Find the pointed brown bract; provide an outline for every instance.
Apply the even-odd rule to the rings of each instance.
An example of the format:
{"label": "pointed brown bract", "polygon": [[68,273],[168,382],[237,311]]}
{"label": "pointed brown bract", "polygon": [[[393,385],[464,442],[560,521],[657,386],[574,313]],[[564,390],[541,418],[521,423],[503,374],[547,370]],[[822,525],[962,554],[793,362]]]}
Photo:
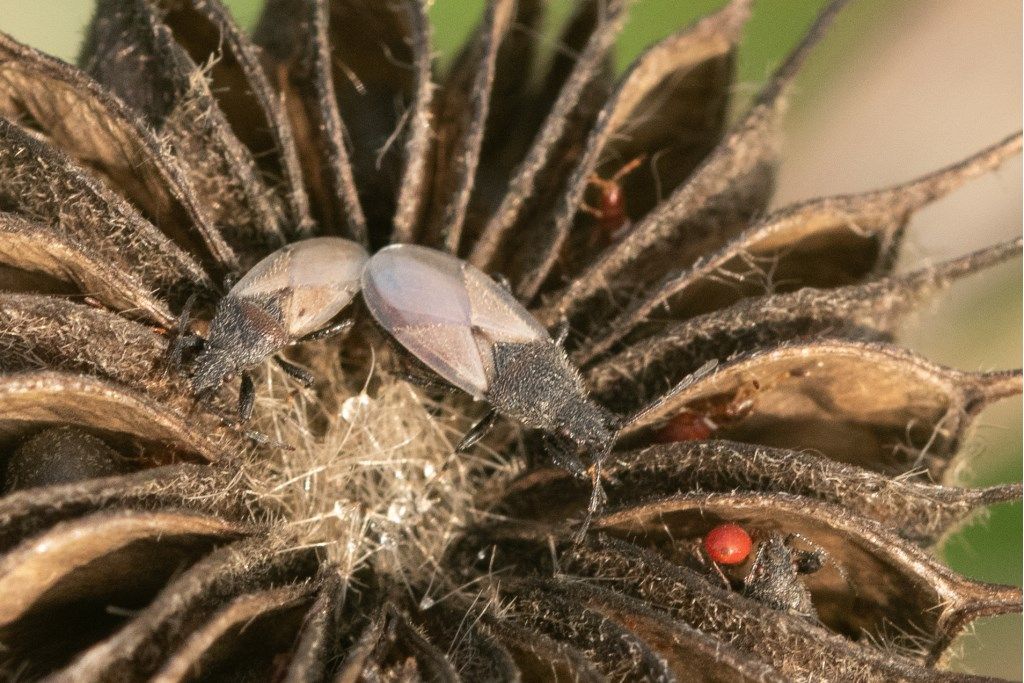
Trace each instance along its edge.
{"label": "pointed brown bract", "polygon": [[[1020,134],[918,179],[872,192],[821,198],[767,211],[781,148],[775,134],[800,67],[844,3],[832,1],[744,114],[730,116],[734,66],[751,2],[736,0],[652,46],[616,82],[609,61],[630,1],[583,0],[552,43],[538,38],[546,2],[493,1],[448,73],[435,73],[426,1],[270,0],[250,38],[217,0],[100,0],[77,69],[0,36],[0,677],[82,680],[214,680],[227,676],[266,681],[475,680],[974,681],[943,669],[951,641],[977,618],[1020,610],[1020,590],[959,576],[930,553],[944,538],[994,505],[1022,498],[1019,483],[967,489],[957,479],[971,427],[983,409],[1022,390],[1020,371],[971,372],[938,365],[896,345],[896,329],[921,303],[964,278],[1021,255],[1019,239],[908,272],[893,272],[907,223],[917,211],[1020,152]],[[488,274],[505,274],[516,296],[452,258],[452,271],[416,272],[416,258],[381,268],[397,285],[382,298],[378,282],[350,307],[355,326],[345,339],[294,344],[283,353],[317,380],[307,388],[273,367],[255,367],[253,423],[237,425],[233,381],[197,402],[193,367],[171,362],[177,340],[203,337],[239,353],[209,322],[237,278],[284,243],[327,234],[352,238],[376,252],[390,242],[442,247]],[[548,467],[544,437],[503,420],[468,454],[453,452],[480,409],[450,382],[510,408],[546,432],[572,436],[604,464],[585,473]],[[286,322],[306,321],[322,296],[281,298],[296,287],[286,266],[260,306],[288,305]],[[731,523],[750,539],[744,558],[706,550],[707,533]],[[540,339],[545,355],[491,353]],[[600,481],[608,502],[588,518],[591,484]],[[412,363],[398,343],[447,360]],[[547,337],[565,321],[571,326],[563,351]],[[601,423],[595,435],[580,435],[581,414]],[[194,294],[193,318],[178,319]]]}

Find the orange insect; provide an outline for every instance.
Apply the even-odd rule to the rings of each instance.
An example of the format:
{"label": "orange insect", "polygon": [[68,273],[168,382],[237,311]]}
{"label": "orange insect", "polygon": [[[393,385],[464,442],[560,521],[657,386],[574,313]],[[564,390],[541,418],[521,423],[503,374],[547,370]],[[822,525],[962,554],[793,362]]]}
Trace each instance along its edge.
{"label": "orange insect", "polygon": [[721,427],[741,420],[749,414],[753,407],[755,395],[765,388],[757,379],[753,379],[736,389],[732,396],[719,396],[692,404],[671,419],[657,431],[656,440],[662,443],[693,441],[709,439]]}
{"label": "orange insect", "polygon": [[624,227],[628,225],[630,219],[627,213],[626,198],[621,183],[622,179],[637,169],[644,160],[645,155],[641,155],[624,165],[610,178],[605,179],[595,174],[589,178],[588,183],[598,188],[600,192],[599,207],[594,207],[584,203],[580,208],[595,217],[598,228],[597,235],[603,246],[607,246],[621,237]]}

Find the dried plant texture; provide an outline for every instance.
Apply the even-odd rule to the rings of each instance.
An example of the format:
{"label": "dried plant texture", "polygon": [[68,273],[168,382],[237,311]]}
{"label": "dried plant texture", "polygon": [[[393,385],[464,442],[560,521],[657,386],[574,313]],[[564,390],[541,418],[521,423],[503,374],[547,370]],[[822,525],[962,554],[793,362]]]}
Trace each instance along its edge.
{"label": "dried plant texture", "polygon": [[[907,273],[892,272],[907,223],[916,211],[1021,152],[1020,133],[920,178],[877,191],[817,199],[767,212],[780,152],[776,131],[798,70],[844,3],[831,2],[745,112],[730,117],[733,68],[751,0],[737,0],[650,48],[616,81],[610,53],[630,8],[627,0],[582,0],[547,55],[536,40],[545,4],[534,0],[495,0],[447,73],[435,73],[425,3],[414,0],[270,0],[252,37],[240,30],[217,0],[100,0],[77,68],[0,37],[0,676],[63,681],[707,680],[974,681],[944,668],[951,641],[976,618],[1021,610],[1020,590],[961,577],[934,557],[935,543],[991,505],[1021,499],[1021,485],[963,489],[956,480],[966,436],[981,410],[1021,391],[1020,371],[971,372],[938,365],[894,343],[894,331],[906,315],[956,281],[1020,256],[1020,239]],[[570,323],[568,349],[594,397],[625,423],[603,471],[608,502],[579,542],[573,542],[590,496],[587,483],[549,466],[537,435],[502,422],[468,455],[452,449],[483,408],[455,392],[406,383],[407,362],[357,302],[348,336],[288,350],[317,380],[307,389],[270,364],[259,372],[253,428],[268,438],[261,446],[230,425],[237,385],[202,405],[191,398],[186,370],[168,362],[178,314],[195,294],[202,333],[224,282],[283,243],[313,235],[343,235],[376,249],[390,242],[419,242],[506,275],[515,293],[549,329]],[[758,557],[735,567],[713,567],[699,549],[703,534],[724,521],[739,523],[754,537]],[[622,170],[622,203],[608,205],[599,182]]]}

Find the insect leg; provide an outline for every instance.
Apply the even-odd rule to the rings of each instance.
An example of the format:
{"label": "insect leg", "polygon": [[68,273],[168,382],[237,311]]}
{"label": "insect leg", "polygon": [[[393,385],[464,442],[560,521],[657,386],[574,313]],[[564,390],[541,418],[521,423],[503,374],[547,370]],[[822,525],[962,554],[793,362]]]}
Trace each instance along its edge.
{"label": "insect leg", "polygon": [[465,452],[481,439],[493,425],[498,416],[498,411],[492,408],[479,420],[472,426],[457,446],[455,450],[456,453]]}
{"label": "insect leg", "polygon": [[225,293],[230,291],[234,286],[239,279],[237,275],[233,273],[229,273],[224,276],[222,283],[223,290]]}
{"label": "insect leg", "polygon": [[567,340],[570,330],[570,326],[568,321],[566,318],[562,318],[555,329],[554,334],[554,340],[557,347],[564,347],[565,341]]}
{"label": "insect leg", "polygon": [[239,397],[238,412],[240,421],[244,423],[248,421],[251,417],[253,409],[255,397],[255,389],[253,379],[249,373],[242,373]]}
{"label": "insect leg", "polygon": [[726,576],[719,564],[710,558],[702,548],[698,547],[695,553],[697,561],[705,568],[710,567],[721,582],[726,590],[732,590],[732,584]]}
{"label": "insect leg", "polygon": [[402,348],[393,345],[396,351],[395,364],[391,371],[400,376],[404,381],[431,392],[441,392],[449,394],[456,390],[453,386],[441,378],[420,361]]}
{"label": "insect leg", "polygon": [[175,339],[171,347],[169,362],[174,368],[181,365],[184,354],[187,350],[191,350],[201,347],[203,343],[203,339],[197,335],[190,332],[188,326],[190,321],[192,309],[198,297],[198,293],[193,293],[188,298],[179,317]]}
{"label": "insect leg", "polygon": [[332,338],[346,332],[352,328],[354,324],[354,320],[350,317],[321,329],[310,333],[292,343],[296,344]]}
{"label": "insect leg", "polygon": [[274,359],[278,364],[286,373],[300,382],[307,388],[312,387],[315,382],[315,378],[311,373],[304,369],[285,360],[276,355]]}
{"label": "insect leg", "polygon": [[509,292],[512,292],[512,286],[507,276],[500,272],[496,272],[491,274],[491,278]]}
{"label": "insect leg", "polygon": [[547,434],[543,434],[542,437],[543,444],[552,462],[555,466],[568,472],[578,478],[584,478],[586,475],[586,468],[582,461],[571,449],[566,447],[563,443]]}
{"label": "insect leg", "polygon": [[641,154],[624,165],[609,179],[609,182],[618,182],[638,168],[645,159],[647,154]]}
{"label": "insect leg", "polygon": [[601,462],[599,458],[594,463],[591,470],[591,482],[592,486],[590,499],[585,517],[579,528],[573,537],[574,544],[578,545],[582,543],[585,538],[594,515],[603,508],[607,501],[607,496],[604,491],[601,481]]}

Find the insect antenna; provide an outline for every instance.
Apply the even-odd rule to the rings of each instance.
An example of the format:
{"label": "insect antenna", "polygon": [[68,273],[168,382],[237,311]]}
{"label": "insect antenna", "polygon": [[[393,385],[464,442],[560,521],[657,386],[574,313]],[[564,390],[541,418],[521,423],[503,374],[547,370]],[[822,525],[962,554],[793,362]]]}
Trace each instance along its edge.
{"label": "insect antenna", "polygon": [[590,476],[592,485],[590,498],[586,514],[579,528],[573,536],[573,545],[580,545],[586,537],[594,515],[604,507],[608,499],[603,487],[601,474],[603,461],[611,452],[614,442],[614,436],[603,448],[598,456],[591,461]]}
{"label": "insect antenna", "polygon": [[203,342],[202,338],[190,331],[188,326],[191,318],[191,312],[198,298],[198,292],[193,292],[186,301],[178,320],[175,338],[172,344],[169,356],[169,363],[171,367],[181,367],[185,351],[199,348]]}
{"label": "insect antenna", "polygon": [[296,451],[295,447],[291,445],[272,438],[267,435],[255,430],[246,429],[237,421],[230,418],[220,417],[222,424],[233,431],[258,444],[287,451]]}

